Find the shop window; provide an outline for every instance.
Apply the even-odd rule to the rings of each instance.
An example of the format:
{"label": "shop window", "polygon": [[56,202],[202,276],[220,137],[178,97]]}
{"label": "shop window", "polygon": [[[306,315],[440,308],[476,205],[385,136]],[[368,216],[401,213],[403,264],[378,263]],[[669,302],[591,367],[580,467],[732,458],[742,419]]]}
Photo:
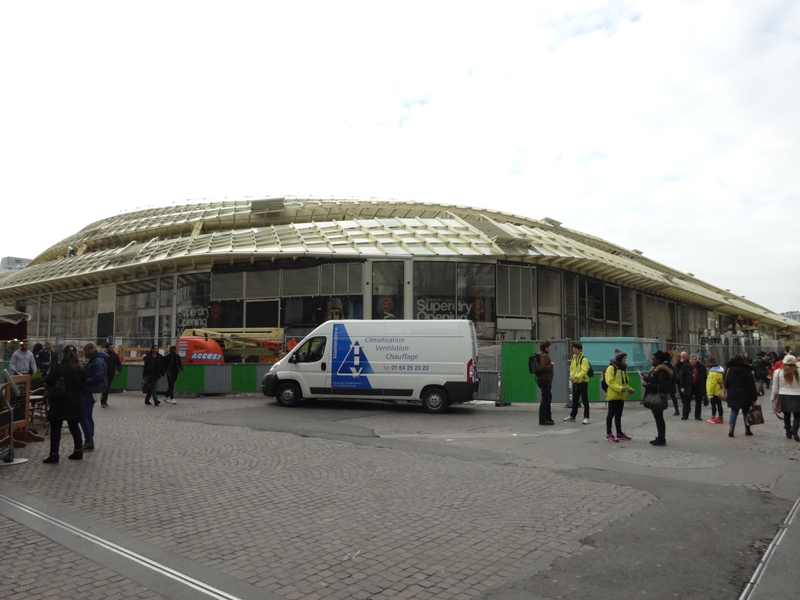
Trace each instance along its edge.
{"label": "shop window", "polygon": [[246,326],[249,328],[272,328],[279,327],[280,320],[279,315],[280,302],[277,300],[268,300],[266,301],[251,301],[246,303]]}
{"label": "shop window", "polygon": [[392,261],[390,262],[373,262],[372,267],[372,319],[404,319],[404,263],[400,261]]}
{"label": "shop window", "polygon": [[455,295],[456,289],[456,278],[455,263],[449,262],[415,262],[413,266],[414,280],[414,318],[419,320],[434,319],[456,319]]}
{"label": "shop window", "polygon": [[208,326],[209,329],[225,328],[233,328],[240,329],[244,327],[244,306],[242,300],[226,300],[224,301],[212,302],[209,307]]}
{"label": "shop window", "polygon": [[172,336],[173,316],[173,303],[174,299],[173,288],[173,277],[166,277],[159,280],[159,338],[158,342],[160,346],[167,347],[174,344],[175,342]]}
{"label": "shop window", "polygon": [[290,325],[319,325],[331,319],[363,319],[363,295],[354,296],[317,297],[307,298],[285,298],[281,300],[281,309],[280,318],[282,322],[281,326],[286,327]]}
{"label": "shop window", "polygon": [[607,321],[620,322],[620,291],[618,287],[606,285],[605,288],[605,317]]}
{"label": "shop window", "polygon": [[[476,333],[479,339],[486,339],[493,340],[495,336],[495,264],[457,263],[457,317],[472,320],[475,324]],[[526,283],[530,286],[530,270],[525,268]]]}
{"label": "shop window", "polygon": [[605,319],[604,302],[604,287],[602,283],[591,281],[586,281],[586,291],[588,315],[590,319]]}
{"label": "shop window", "polygon": [[201,273],[199,274],[182,275],[178,277],[176,296],[176,335],[180,336],[185,330],[204,329],[208,327],[210,295],[210,273]]}
{"label": "shop window", "polygon": [[538,268],[538,309],[539,313],[551,313],[560,315],[562,311],[562,304],[561,291],[562,287],[561,280],[561,272],[547,269]]}
{"label": "shop window", "polygon": [[497,289],[496,314],[502,316],[530,317],[535,314],[535,303],[533,294],[535,293],[535,271],[528,266],[496,265],[497,279]]}

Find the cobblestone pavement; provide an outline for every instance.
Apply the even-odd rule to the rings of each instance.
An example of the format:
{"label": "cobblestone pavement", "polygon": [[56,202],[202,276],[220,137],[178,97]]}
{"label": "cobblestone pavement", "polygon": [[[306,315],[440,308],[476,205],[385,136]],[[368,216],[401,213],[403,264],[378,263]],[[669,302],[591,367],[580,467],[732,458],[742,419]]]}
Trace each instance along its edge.
{"label": "cobblestone pavement", "polygon": [[100,566],[82,556],[10,519],[0,516],[0,530],[3,534],[0,550],[2,558],[2,570],[0,574],[0,598],[7,600],[32,600],[62,598],[79,598],[103,600],[139,599],[164,600],[162,596],[147,589],[106,568]]}
{"label": "cobblestone pavement", "polygon": [[[157,547],[290,599],[315,598],[473,598],[514,575],[545,566],[556,558],[590,550],[579,542],[604,524],[637,511],[655,500],[649,493],[622,486],[573,479],[555,471],[511,464],[502,466],[292,435],[174,420],[169,416],[264,406],[261,396],[181,400],[178,405],[145,406],[139,394],[113,395],[109,410],[95,409],[96,449],[79,462],[65,460],[54,466],[41,464],[48,443],[32,444],[16,454],[32,461],[5,470],[2,483],[69,509]],[[43,537],[16,526],[14,537],[0,539],[0,556],[27,548],[25,557],[2,572],[3,598],[59,597],[62,586],[76,583],[74,598],[111,597],[123,588],[130,597],[153,597],[112,572],[92,564]],[[93,581],[92,591],[82,591],[77,582],[83,575]],[[61,563],[72,565],[67,578]],[[36,589],[27,587],[35,577]],[[50,556],[64,557],[49,563]]]}

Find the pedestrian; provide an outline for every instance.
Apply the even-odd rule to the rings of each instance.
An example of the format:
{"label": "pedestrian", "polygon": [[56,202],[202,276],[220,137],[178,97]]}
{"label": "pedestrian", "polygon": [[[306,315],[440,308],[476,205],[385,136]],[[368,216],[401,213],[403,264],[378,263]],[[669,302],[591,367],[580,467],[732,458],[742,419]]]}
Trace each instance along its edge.
{"label": "pedestrian", "polygon": [[108,395],[109,395],[112,383],[115,377],[120,375],[122,370],[122,364],[118,355],[115,351],[112,343],[108,342],[105,346],[105,351],[107,367],[107,385],[105,390],[104,390],[101,402],[101,408],[108,408]]}
{"label": "pedestrian", "polygon": [[554,425],[551,412],[552,392],[552,388],[554,365],[549,356],[551,345],[551,341],[544,341],[540,344],[539,365],[539,372],[536,376],[536,383],[541,393],[541,401],[539,411],[539,425]]}
{"label": "pedestrian", "polygon": [[727,390],[727,403],[731,412],[729,420],[729,437],[734,437],[734,431],[739,412],[741,411],[744,419],[745,435],[753,435],[750,427],[747,423],[746,418],[750,408],[758,397],[752,372],[740,355],[734,355],[727,364],[723,387]]}
{"label": "pedestrian", "polygon": [[164,366],[166,373],[168,387],[165,396],[165,401],[175,404],[177,403],[174,397],[174,388],[179,374],[184,372],[182,365],[180,356],[177,351],[177,346],[170,346],[168,354],[164,358]]}
{"label": "pedestrian", "polygon": [[678,378],[678,365],[680,364],[678,355],[674,353],[671,350],[666,353],[668,357],[668,366],[672,374],[672,379],[667,388],[666,394],[671,398],[673,404],[674,410],[673,416],[680,416],[681,413],[679,409],[678,398],[679,383]]}
{"label": "pedestrian", "polygon": [[[84,390],[85,374],[78,359],[77,350],[74,346],[68,345],[63,348],[63,357],[61,362],[55,362],[49,367],[46,379],[48,405],[48,420],[51,424],[50,433],[50,455],[42,461],[48,464],[55,464],[59,462],[59,451],[63,424],[65,420],[73,439],[74,448],[68,459],[79,460],[83,458],[81,430],[79,424],[81,413],[81,401]],[[63,380],[63,384],[58,381]]]}
{"label": "pedestrian", "polygon": [[150,405],[150,398],[152,397],[154,406],[159,406],[160,402],[157,397],[157,388],[159,380],[164,374],[164,367],[163,358],[159,352],[159,345],[153,345],[149,353],[145,354],[144,359],[144,370],[143,377],[146,388],[146,393],[145,404]]}
{"label": "pedestrian", "polygon": [[89,361],[85,371],[86,375],[85,385],[82,402],[81,426],[85,439],[83,446],[83,451],[90,451],[95,449],[94,442],[94,430],[93,409],[96,402],[101,400],[107,385],[107,365],[105,353],[100,352],[95,344],[90,343],[83,346],[84,356]]}
{"label": "pedestrian", "polygon": [[588,361],[582,352],[582,344],[579,342],[574,342],[572,346],[573,356],[570,363],[570,374],[569,379],[573,384],[572,406],[570,415],[563,421],[575,421],[578,412],[579,402],[582,397],[584,415],[583,424],[590,424],[590,412],[588,398],[588,373],[590,366]]}
{"label": "pedestrian", "polygon": [[680,386],[683,404],[683,409],[682,420],[688,420],[691,409],[691,401],[695,400],[695,420],[701,420],[702,404],[706,386],[706,371],[702,364],[698,362],[698,356],[693,354],[689,358],[688,362],[684,362],[681,368],[679,375]]}
{"label": "pedestrian", "polygon": [[792,439],[799,443],[798,431],[800,427],[800,380],[796,363],[796,358],[788,353],[783,359],[782,368],[774,373],[771,397],[773,407],[776,408],[778,402],[784,418],[784,426],[787,439]]}
{"label": "pedestrian", "polygon": [[58,362],[57,355],[53,348],[52,342],[46,341],[42,349],[35,355],[38,369],[42,372],[43,376],[46,376],[51,366],[53,366]]}
{"label": "pedestrian", "polygon": [[709,357],[706,361],[706,368],[708,369],[706,381],[706,394],[711,404],[712,416],[708,421],[709,423],[724,424],[722,402],[718,395],[723,385],[723,378],[724,370],[715,358]]}
{"label": "pedestrian", "polygon": [[28,341],[23,341],[19,349],[13,353],[10,361],[9,366],[13,375],[33,375],[37,369],[37,365],[33,353],[29,351],[29,346]]}
{"label": "pedestrian", "polygon": [[[608,410],[606,421],[607,434],[606,439],[611,442],[617,442],[621,440],[630,440],[631,438],[622,432],[621,419],[625,401],[628,395],[635,390],[630,386],[627,371],[627,354],[620,350],[615,353],[613,362],[606,369],[604,379],[608,386],[606,393],[606,399]],[[612,432],[612,420],[616,427],[616,437]]]}
{"label": "pedestrian", "polygon": [[755,377],[758,395],[762,397],[769,386],[768,376],[769,368],[769,364],[766,358],[766,353],[762,351],[756,354],[756,356],[751,366]]}
{"label": "pedestrian", "polygon": [[[649,373],[644,376],[645,388],[643,394],[651,394],[666,395],[673,386],[675,381],[672,364],[668,354],[662,351],[658,351],[651,356],[651,363],[652,367]],[[665,432],[664,409],[655,408],[651,408],[656,423],[657,431],[657,437],[649,443],[655,446],[666,446]]]}
{"label": "pedestrian", "polygon": [[751,366],[753,361],[754,360],[750,357],[749,353],[745,352],[743,356],[743,358],[745,362],[748,366]]}

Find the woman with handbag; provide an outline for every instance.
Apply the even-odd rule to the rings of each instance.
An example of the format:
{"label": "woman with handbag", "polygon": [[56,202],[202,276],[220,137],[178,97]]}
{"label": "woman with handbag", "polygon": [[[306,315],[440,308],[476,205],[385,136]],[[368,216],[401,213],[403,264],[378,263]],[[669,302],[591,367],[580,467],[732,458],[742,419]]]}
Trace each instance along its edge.
{"label": "woman with handbag", "polygon": [[667,394],[674,381],[672,366],[668,355],[664,352],[658,351],[651,356],[652,370],[643,376],[645,386],[644,390],[645,394],[642,402],[644,406],[652,411],[657,426],[657,437],[649,443],[655,446],[666,446],[664,411],[668,406]]}
{"label": "woman with handbag", "polygon": [[66,420],[73,439],[74,449],[67,459],[80,461],[83,457],[81,430],[79,424],[81,416],[82,397],[84,393],[85,381],[85,373],[78,359],[77,350],[74,346],[68,345],[63,348],[63,361],[52,364],[46,377],[47,392],[49,408],[48,413],[48,419],[51,423],[50,436],[50,455],[42,461],[47,464],[57,464],[59,460],[59,450],[63,424]]}
{"label": "woman with handbag", "polygon": [[724,388],[727,392],[727,398],[728,406],[731,412],[729,422],[729,437],[734,437],[734,431],[739,412],[741,411],[744,418],[745,435],[749,436],[753,435],[750,427],[747,423],[747,415],[751,407],[757,400],[758,396],[752,371],[741,356],[736,355],[732,357],[726,366],[726,372],[724,383]]}
{"label": "woman with handbag", "polygon": [[787,354],[783,359],[781,368],[774,373],[771,397],[773,407],[780,406],[779,410],[783,413],[786,438],[800,442],[798,431],[800,427],[800,379],[794,356]]}

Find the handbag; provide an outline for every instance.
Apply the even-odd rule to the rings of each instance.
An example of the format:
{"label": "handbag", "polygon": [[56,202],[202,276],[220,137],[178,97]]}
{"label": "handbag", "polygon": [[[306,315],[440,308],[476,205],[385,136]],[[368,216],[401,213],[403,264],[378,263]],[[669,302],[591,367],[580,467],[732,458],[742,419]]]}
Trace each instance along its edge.
{"label": "handbag", "polygon": [[142,393],[146,394],[150,391],[150,387],[149,382],[146,378],[143,378],[141,383]]}
{"label": "handbag", "polygon": [[723,388],[720,389],[716,395],[720,400],[727,402],[727,398],[728,394],[727,389],[723,387]]}
{"label": "handbag", "polygon": [[747,414],[746,419],[747,426],[751,426],[760,424],[764,424],[764,420],[762,411],[761,407],[758,403],[754,403]]}
{"label": "handbag", "polygon": [[666,394],[660,393],[646,392],[644,397],[642,400],[642,406],[651,410],[665,410],[668,406],[668,399]]}

